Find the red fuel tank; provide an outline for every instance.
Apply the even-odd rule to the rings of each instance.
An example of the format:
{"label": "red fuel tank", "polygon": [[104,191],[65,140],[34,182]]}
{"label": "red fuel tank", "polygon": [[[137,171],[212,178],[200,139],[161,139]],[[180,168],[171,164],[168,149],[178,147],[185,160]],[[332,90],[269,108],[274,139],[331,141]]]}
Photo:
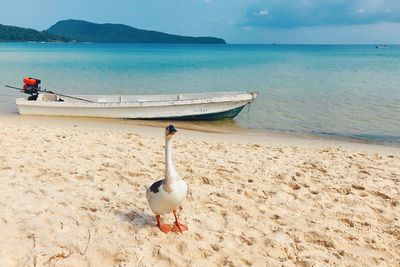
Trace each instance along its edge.
{"label": "red fuel tank", "polygon": [[24,84],[30,85],[33,86],[38,86],[36,85],[40,84],[40,80],[35,79],[33,78],[27,77],[23,79]]}

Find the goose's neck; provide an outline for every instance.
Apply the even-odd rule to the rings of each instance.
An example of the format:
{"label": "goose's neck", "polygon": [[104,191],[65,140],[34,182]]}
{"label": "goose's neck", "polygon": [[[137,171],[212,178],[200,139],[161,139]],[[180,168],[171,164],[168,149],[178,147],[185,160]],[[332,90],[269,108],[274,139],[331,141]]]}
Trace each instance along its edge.
{"label": "goose's neck", "polygon": [[179,177],[177,173],[173,164],[172,157],[172,143],[171,139],[166,139],[165,144],[165,149],[166,175],[166,179],[178,179]]}

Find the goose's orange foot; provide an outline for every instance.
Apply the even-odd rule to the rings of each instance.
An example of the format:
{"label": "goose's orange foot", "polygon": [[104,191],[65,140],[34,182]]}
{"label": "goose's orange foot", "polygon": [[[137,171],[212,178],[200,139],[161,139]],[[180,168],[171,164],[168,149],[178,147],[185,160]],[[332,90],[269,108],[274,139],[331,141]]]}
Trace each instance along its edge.
{"label": "goose's orange foot", "polygon": [[156,215],[157,226],[158,226],[160,230],[166,234],[167,234],[171,231],[171,227],[169,225],[165,224],[161,224],[160,219],[160,215]]}
{"label": "goose's orange foot", "polygon": [[187,231],[188,229],[188,227],[187,226],[182,224],[178,222],[175,222],[172,229],[172,232],[178,232],[183,233],[183,231]]}
{"label": "goose's orange foot", "polygon": [[171,227],[169,225],[165,224],[162,224],[158,226],[160,230],[166,234],[167,234],[171,231]]}

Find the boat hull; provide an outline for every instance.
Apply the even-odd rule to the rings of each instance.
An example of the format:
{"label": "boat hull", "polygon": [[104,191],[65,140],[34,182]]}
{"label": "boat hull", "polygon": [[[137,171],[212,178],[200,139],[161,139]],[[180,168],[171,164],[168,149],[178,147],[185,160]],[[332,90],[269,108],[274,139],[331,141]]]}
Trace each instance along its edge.
{"label": "boat hull", "polygon": [[[19,113],[25,115],[64,116],[69,116],[129,119],[160,119],[183,120],[207,120],[230,119],[238,115],[245,106],[253,101],[256,96],[248,93],[232,94],[234,93],[226,94],[221,93],[214,94],[209,97],[205,94],[191,94],[190,97],[185,95],[179,95],[176,99],[174,95],[160,95],[161,100],[155,100],[156,98],[149,100],[137,100],[139,96],[119,96],[120,102],[103,102],[100,101],[107,96],[79,96],[79,97],[93,100],[93,102],[87,102],[77,101],[73,102],[65,101],[61,102],[55,101],[29,101],[25,99],[17,99],[16,102]],[[122,100],[127,98],[127,102]]]}
{"label": "boat hull", "polygon": [[174,120],[195,121],[204,121],[215,120],[228,119],[232,119],[238,115],[242,110],[245,107],[243,106],[229,110],[221,112],[205,114],[197,115],[191,115],[176,117],[167,117],[155,118],[153,119],[168,120]]}

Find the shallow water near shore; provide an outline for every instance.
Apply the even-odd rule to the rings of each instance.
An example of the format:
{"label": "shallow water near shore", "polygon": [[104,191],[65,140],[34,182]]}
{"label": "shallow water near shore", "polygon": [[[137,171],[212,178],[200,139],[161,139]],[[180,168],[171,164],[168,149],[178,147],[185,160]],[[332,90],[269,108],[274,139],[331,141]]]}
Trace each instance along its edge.
{"label": "shallow water near shore", "polygon": [[[245,130],[264,131],[282,131],[288,133],[320,135],[338,138],[351,138],[395,145],[400,144],[400,46],[391,46],[387,49],[377,49],[373,46],[319,46],[273,45],[147,45],[121,44],[53,44],[31,43],[0,43],[0,83],[18,86],[25,75],[42,79],[43,87],[67,94],[149,94],[224,91],[257,91],[261,93],[249,109],[244,109],[240,115],[232,121],[206,122],[180,122],[185,127],[199,130],[222,131],[238,131]],[[13,98],[21,94],[5,88],[0,91],[0,112],[7,113],[16,112]],[[133,121],[129,123],[144,123]]]}

